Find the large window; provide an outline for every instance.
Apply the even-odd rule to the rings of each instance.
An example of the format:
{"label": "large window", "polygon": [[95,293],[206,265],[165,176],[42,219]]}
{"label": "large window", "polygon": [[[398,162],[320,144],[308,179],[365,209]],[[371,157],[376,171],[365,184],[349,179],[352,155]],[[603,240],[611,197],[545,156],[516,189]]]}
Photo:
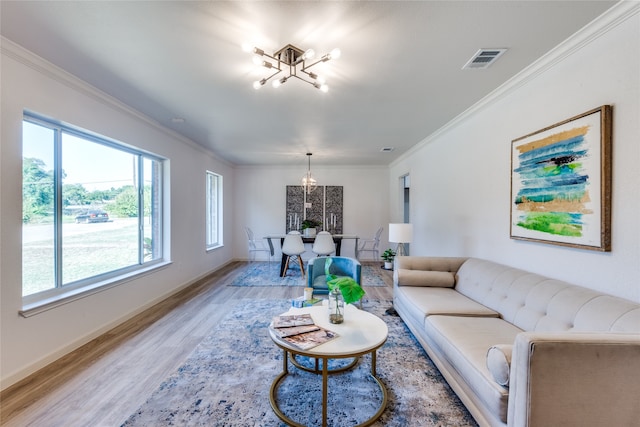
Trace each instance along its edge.
{"label": "large window", "polygon": [[222,245],[222,221],[221,217],[222,207],[222,176],[216,174],[207,170],[206,175],[206,246],[208,250]]}
{"label": "large window", "polygon": [[23,203],[22,284],[23,296],[38,299],[97,284],[113,282],[119,277],[158,262],[162,259],[162,159],[131,147],[66,125],[25,113],[23,124]]}

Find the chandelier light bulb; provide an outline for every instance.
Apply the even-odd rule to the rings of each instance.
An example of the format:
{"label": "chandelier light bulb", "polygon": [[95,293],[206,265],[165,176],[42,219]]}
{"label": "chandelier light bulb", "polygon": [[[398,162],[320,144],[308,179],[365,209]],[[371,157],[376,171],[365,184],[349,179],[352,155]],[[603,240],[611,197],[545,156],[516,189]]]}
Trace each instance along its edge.
{"label": "chandelier light bulb", "polygon": [[303,176],[301,183],[301,185],[307,193],[308,194],[312,192],[317,186],[317,180],[311,176],[310,172],[306,172],[308,173]]}
{"label": "chandelier light bulb", "polygon": [[258,90],[259,89],[264,85],[266,84],[267,80],[268,79],[264,78],[258,81],[255,81],[253,84],[254,89]]}
{"label": "chandelier light bulb", "polygon": [[252,52],[254,48],[253,47],[250,43],[246,42],[243,42],[241,46],[242,50],[247,53]]}
{"label": "chandelier light bulb", "polygon": [[277,80],[275,80],[272,84],[273,87],[276,88],[280,86],[280,85],[285,83],[288,79],[288,77],[282,77],[281,79]]}
{"label": "chandelier light bulb", "polygon": [[303,55],[303,59],[305,60],[312,59],[315,55],[315,51],[312,49],[308,49]]}
{"label": "chandelier light bulb", "polygon": [[315,88],[320,90],[325,93],[328,92],[329,88],[327,84],[321,84],[317,82],[316,82],[312,84]]}
{"label": "chandelier light bulb", "polygon": [[339,48],[335,48],[329,53],[324,55],[321,59],[322,62],[324,62],[328,61],[332,59],[339,59],[341,55],[341,51]]}
{"label": "chandelier light bulb", "polygon": [[312,186],[317,184],[317,180],[311,176],[310,172],[306,172],[308,173],[304,175],[302,179],[302,182],[304,186]]}
{"label": "chandelier light bulb", "polygon": [[256,65],[257,65],[261,66],[264,61],[260,55],[254,55],[252,59],[253,63]]}

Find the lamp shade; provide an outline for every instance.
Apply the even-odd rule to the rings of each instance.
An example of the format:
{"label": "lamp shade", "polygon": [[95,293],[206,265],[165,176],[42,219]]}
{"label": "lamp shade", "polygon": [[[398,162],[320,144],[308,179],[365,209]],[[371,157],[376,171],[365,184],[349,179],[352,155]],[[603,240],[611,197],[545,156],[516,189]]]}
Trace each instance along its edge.
{"label": "lamp shade", "polygon": [[411,243],[412,239],[413,229],[412,224],[406,223],[389,223],[389,242],[404,243]]}

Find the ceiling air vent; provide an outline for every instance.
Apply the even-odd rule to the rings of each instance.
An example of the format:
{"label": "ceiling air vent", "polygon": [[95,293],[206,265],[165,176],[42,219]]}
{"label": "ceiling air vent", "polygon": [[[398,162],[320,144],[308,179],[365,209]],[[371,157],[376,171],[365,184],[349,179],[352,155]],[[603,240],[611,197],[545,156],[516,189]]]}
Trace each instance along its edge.
{"label": "ceiling air vent", "polygon": [[497,48],[495,49],[481,49],[476,52],[473,56],[461,69],[486,69],[492,64],[503,54],[508,50],[505,48]]}

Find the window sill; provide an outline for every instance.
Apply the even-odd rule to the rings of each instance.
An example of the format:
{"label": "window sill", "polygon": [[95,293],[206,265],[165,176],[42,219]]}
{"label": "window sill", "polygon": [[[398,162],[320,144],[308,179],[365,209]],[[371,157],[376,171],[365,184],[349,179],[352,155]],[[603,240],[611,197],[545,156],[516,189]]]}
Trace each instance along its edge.
{"label": "window sill", "polygon": [[206,248],[206,252],[210,252],[223,247],[225,246],[222,244],[218,244],[216,245],[210,246]]}
{"label": "window sill", "polygon": [[22,309],[18,312],[20,316],[28,318],[69,303],[104,291],[123,284],[159,269],[161,269],[171,264],[170,260],[145,268],[141,269],[107,280],[99,282],[79,288],[73,289],[26,304],[23,304]]}

